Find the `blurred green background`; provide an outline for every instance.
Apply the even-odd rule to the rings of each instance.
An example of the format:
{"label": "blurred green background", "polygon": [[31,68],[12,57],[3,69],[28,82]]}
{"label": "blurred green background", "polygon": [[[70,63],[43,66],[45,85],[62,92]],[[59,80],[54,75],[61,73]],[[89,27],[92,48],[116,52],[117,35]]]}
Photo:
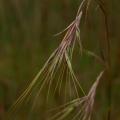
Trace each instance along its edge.
{"label": "blurred green background", "polygon": [[[54,37],[53,35],[57,33],[63,29],[72,22],[75,17],[78,7],[82,0],[0,0],[0,120],[4,119],[6,113],[10,107],[23,91],[43,65],[48,58],[52,52],[59,44],[61,40],[62,36]],[[113,81],[112,86],[112,120],[120,120],[120,35],[119,31],[120,27],[120,0],[105,0],[107,10],[109,19],[109,32],[111,43],[112,74],[111,76]],[[98,43],[99,39],[104,39],[103,35],[104,27],[102,20],[102,16],[100,12],[94,3],[90,8],[87,21],[85,27],[83,24],[81,25],[82,31],[81,30],[83,45],[84,47],[97,53],[98,53]],[[77,75],[77,77],[81,79],[81,82],[86,92],[88,91],[100,69],[100,66],[96,64],[96,61],[92,58],[84,55],[81,59],[78,54],[78,58],[73,65]],[[105,120],[106,106],[106,96],[105,81],[102,81],[98,89],[94,111],[95,111],[95,120]],[[40,120],[44,119],[45,115],[38,111],[37,115],[32,118],[27,118],[23,115],[14,120],[35,120],[39,119]],[[52,101],[56,101],[59,99],[55,99]]]}

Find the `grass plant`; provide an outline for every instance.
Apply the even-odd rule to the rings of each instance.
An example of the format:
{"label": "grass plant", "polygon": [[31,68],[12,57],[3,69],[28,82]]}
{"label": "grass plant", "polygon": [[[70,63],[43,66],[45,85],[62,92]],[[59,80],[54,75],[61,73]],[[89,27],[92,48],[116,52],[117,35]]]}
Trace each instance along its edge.
{"label": "grass plant", "polygon": [[[100,6],[98,8],[102,11],[105,24],[105,37],[107,50],[105,51],[101,50],[103,55],[105,59],[102,57],[92,52],[93,51],[86,50],[82,44],[81,37],[81,31],[80,26],[83,15],[84,13],[85,19],[86,22],[87,18],[87,17],[90,5],[92,4],[93,0],[83,0],[82,1],[79,7],[75,18],[70,24],[70,25],[61,32],[55,35],[65,34],[61,42],[57,48],[56,48],[42,68],[35,77],[32,81],[27,88],[13,105],[10,111],[10,117],[17,110],[15,109],[20,109],[20,107],[28,102],[34,94],[34,98],[32,102],[31,109],[34,109],[38,100],[41,95],[42,91],[47,88],[46,95],[46,100],[49,101],[50,93],[51,95],[52,92],[53,96],[57,93],[56,92],[62,95],[64,90],[64,97],[70,96],[69,102],[61,106],[56,108],[57,109],[50,110],[50,113],[54,111],[57,112],[48,120],[90,120],[91,118],[94,102],[95,100],[96,90],[100,80],[104,74],[108,73],[108,72],[110,68],[110,43],[108,37],[108,32],[107,15],[104,4],[101,0],[94,0],[96,2],[96,6]],[[104,66],[102,72],[100,72],[100,73],[87,94],[86,93],[80,83],[80,81],[76,76],[75,72],[74,72],[72,63],[73,55],[75,48],[76,45],[79,45],[81,57],[82,57],[82,54],[86,54],[92,56],[97,60],[98,60],[100,64]],[[109,92],[110,90],[111,80],[110,82],[109,80]],[[83,95],[84,96],[80,96],[79,92],[80,90]],[[109,112],[108,120],[110,120],[110,114]],[[112,103],[109,99],[109,105]],[[65,83],[64,88],[63,86],[63,82]],[[74,101],[73,98],[73,93],[74,95]],[[111,96],[111,93],[108,95]],[[110,97],[108,98],[111,99]]]}

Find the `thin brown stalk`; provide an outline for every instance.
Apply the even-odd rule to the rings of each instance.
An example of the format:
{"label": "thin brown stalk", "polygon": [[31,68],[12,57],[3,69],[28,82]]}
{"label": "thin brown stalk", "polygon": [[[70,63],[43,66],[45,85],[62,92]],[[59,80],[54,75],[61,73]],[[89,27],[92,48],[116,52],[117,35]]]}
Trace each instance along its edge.
{"label": "thin brown stalk", "polygon": [[107,89],[108,99],[107,97],[108,101],[108,109],[107,120],[111,120],[111,110],[112,100],[111,102],[112,96],[112,81],[110,77],[111,71],[111,53],[109,52],[111,52],[110,48],[111,50],[110,44],[109,33],[108,18],[107,10],[105,9],[105,5],[103,1],[101,0],[96,0],[96,1],[99,6],[101,11],[102,11],[104,19],[105,29],[105,34],[106,48],[106,52],[105,50],[106,54],[105,52],[106,57],[105,61],[106,65],[106,78],[108,82],[107,83]]}

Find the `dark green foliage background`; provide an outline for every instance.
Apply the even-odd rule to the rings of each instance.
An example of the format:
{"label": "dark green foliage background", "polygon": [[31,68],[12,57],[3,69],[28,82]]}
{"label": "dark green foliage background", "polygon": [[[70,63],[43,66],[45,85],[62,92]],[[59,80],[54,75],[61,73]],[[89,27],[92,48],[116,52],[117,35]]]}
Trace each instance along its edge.
{"label": "dark green foliage background", "polygon": [[[76,14],[79,5],[81,1],[79,0],[0,0],[0,119],[3,119],[7,112],[10,107],[34,77],[39,70],[48,58],[54,49],[58,46],[60,42],[62,37],[54,37],[53,35],[65,28],[74,18]],[[112,86],[112,119],[116,120],[120,119],[120,83],[120,35],[119,31],[120,23],[120,6],[119,8],[120,2],[119,0],[104,0],[105,2],[108,15],[109,19],[109,32],[111,44],[112,73],[111,77],[113,81]],[[101,39],[104,39],[103,33],[104,27],[102,20],[102,15],[93,1],[88,14],[88,18],[84,26],[84,19],[82,20],[81,31],[82,36],[83,46],[88,49],[93,51],[99,55],[99,45],[98,41]],[[95,79],[101,67],[98,64],[94,58],[84,55],[80,58],[77,50],[75,54],[76,58],[73,63],[73,66],[77,76],[80,79],[84,89],[87,92]],[[100,84],[97,93],[96,101],[94,109],[94,115],[96,120],[106,120],[106,106],[107,102],[106,98],[107,92],[106,94],[105,79]],[[46,116],[42,113],[36,109],[33,118],[26,118],[29,120],[43,119],[48,116]],[[25,113],[20,116],[15,120],[26,120]],[[56,102],[60,101],[60,99],[52,99],[51,102]]]}

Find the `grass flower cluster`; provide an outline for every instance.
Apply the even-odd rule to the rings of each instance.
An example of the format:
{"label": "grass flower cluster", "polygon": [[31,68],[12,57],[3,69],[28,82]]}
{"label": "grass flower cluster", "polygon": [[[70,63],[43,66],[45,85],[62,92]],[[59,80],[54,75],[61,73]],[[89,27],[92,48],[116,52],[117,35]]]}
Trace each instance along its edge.
{"label": "grass flower cluster", "polygon": [[[46,99],[48,102],[51,92],[53,96],[57,93],[59,93],[59,95],[64,93],[64,97],[65,99],[69,96],[70,100],[69,102],[61,106],[49,111],[50,113],[54,112],[54,116],[53,114],[49,119],[50,120],[90,120],[91,118],[94,102],[95,100],[96,90],[100,80],[105,72],[109,65],[106,59],[104,59],[101,57],[90,51],[86,50],[82,44],[81,37],[80,28],[81,20],[83,16],[84,13],[87,20],[87,15],[89,10],[90,4],[91,4],[93,0],[83,0],[79,7],[77,14],[75,18],[66,29],[56,35],[63,34],[65,34],[60,44],[59,45],[51,55],[43,67],[38,73],[33,80],[11,108],[10,114],[12,114],[21,106],[26,103],[32,98],[32,97],[34,93],[34,99],[32,99],[32,102],[31,109],[35,108],[36,104],[40,97],[44,89],[47,89],[46,94]],[[93,56],[97,60],[104,66],[103,70],[100,73],[87,94],[85,92],[80,83],[80,80],[77,78],[73,69],[72,62],[73,55],[75,48],[76,43],[77,45],[78,43],[80,50],[81,56],[82,58],[82,54],[87,54]],[[104,6],[104,3],[100,0],[94,0],[96,2],[96,6],[100,6],[98,8],[101,10],[104,16],[104,20],[106,25],[106,35],[107,37],[107,21],[106,14]],[[109,56],[109,41],[106,37],[108,50],[107,51],[107,56]],[[83,94],[82,98],[79,94],[80,90],[82,94],[83,92]],[[73,97],[74,95],[74,99],[73,101]]]}

